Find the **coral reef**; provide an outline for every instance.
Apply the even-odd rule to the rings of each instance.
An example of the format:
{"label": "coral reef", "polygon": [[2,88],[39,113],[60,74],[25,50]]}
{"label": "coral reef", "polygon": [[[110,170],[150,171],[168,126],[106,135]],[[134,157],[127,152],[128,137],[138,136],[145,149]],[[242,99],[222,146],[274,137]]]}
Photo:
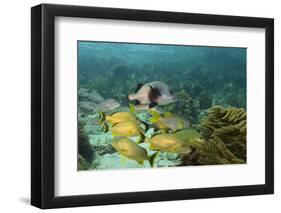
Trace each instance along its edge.
{"label": "coral reef", "polygon": [[97,103],[100,102],[104,101],[104,99],[96,90],[92,90],[92,91],[88,93],[88,96],[89,100],[90,100]]}
{"label": "coral reef", "polygon": [[214,138],[217,140],[220,139],[231,152],[237,157],[243,160],[246,160],[246,113],[245,109],[241,108],[225,108],[221,106],[215,106],[209,110],[208,116],[203,119],[200,125],[200,127],[204,135],[207,139]]}
{"label": "coral reef", "polygon": [[157,162],[156,163],[157,167],[170,167],[174,166],[178,164],[178,160],[180,157],[178,154],[162,152],[162,153],[159,154],[157,158]]}
{"label": "coral reef", "polygon": [[79,100],[83,100],[83,98],[87,98],[89,94],[88,95],[88,90],[82,87],[83,88],[81,88],[78,90]]}
{"label": "coral reef", "polygon": [[86,158],[83,158],[79,153],[78,156],[78,170],[89,170],[90,168],[89,163],[84,159]]}
{"label": "coral reef", "polygon": [[111,145],[111,142],[113,138],[110,133],[105,133],[103,134],[102,132],[99,134],[96,133],[94,136],[93,134],[89,136],[90,138],[90,143],[95,151],[95,154],[98,155],[102,155],[106,153],[110,154],[116,152]]}
{"label": "coral reef", "polygon": [[85,125],[83,122],[79,121],[78,125],[79,130],[78,135],[79,135],[78,146],[78,153],[89,163],[91,163],[93,159],[94,155],[94,151],[92,146],[89,142],[89,138],[87,133],[85,133],[84,129],[83,129]]}
{"label": "coral reef", "polygon": [[198,149],[198,156],[197,162],[202,165],[206,165],[225,164],[238,164],[245,163],[245,161],[238,158],[233,154],[219,138],[215,137],[216,138],[211,139],[203,145],[201,149]]}
{"label": "coral reef", "polygon": [[83,113],[84,112],[85,114],[89,113],[87,114],[94,112],[96,108],[97,104],[93,103],[94,102],[84,101],[80,101],[79,106],[79,111]]}

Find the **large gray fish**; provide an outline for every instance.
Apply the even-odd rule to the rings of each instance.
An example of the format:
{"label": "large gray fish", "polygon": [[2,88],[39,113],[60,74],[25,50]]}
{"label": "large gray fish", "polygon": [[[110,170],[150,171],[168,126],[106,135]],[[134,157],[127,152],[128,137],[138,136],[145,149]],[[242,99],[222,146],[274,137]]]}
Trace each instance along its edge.
{"label": "large gray fish", "polygon": [[168,85],[160,81],[156,81],[145,84],[138,84],[135,94],[129,94],[127,98],[131,101],[136,100],[136,105],[142,105],[147,106],[150,108],[154,107],[158,105],[167,105],[171,103],[173,103],[177,101],[176,97],[173,92],[169,87]]}

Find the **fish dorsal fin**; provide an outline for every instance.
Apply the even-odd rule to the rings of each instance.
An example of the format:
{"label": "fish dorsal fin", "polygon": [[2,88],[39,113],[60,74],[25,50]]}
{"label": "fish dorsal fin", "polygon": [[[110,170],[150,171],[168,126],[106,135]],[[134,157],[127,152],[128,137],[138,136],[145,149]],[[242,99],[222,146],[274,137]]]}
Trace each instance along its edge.
{"label": "fish dorsal fin", "polygon": [[173,117],[172,116],[173,114],[172,113],[167,111],[168,112],[164,112],[163,115],[165,118]]}
{"label": "fish dorsal fin", "polygon": [[173,132],[174,134],[179,132],[185,129],[178,129]]}
{"label": "fish dorsal fin", "polygon": [[116,123],[111,126],[112,127],[113,127],[117,125],[118,124],[120,123]]}
{"label": "fish dorsal fin", "polygon": [[160,131],[156,131],[158,132],[154,132],[151,136],[151,138],[155,137],[157,135],[164,134]]}
{"label": "fish dorsal fin", "polygon": [[139,160],[141,161],[137,161],[140,165],[144,165],[144,160]]}
{"label": "fish dorsal fin", "polygon": [[138,83],[138,84],[135,91],[137,93],[144,84],[142,83]]}
{"label": "fish dorsal fin", "polygon": [[198,131],[194,128],[190,127],[185,127],[187,128],[183,128],[176,131],[175,132],[183,131],[188,130],[193,130]]}
{"label": "fish dorsal fin", "polygon": [[156,152],[150,156],[149,157],[149,164],[150,162],[151,167],[154,167],[155,163],[155,161],[159,153],[158,151]]}

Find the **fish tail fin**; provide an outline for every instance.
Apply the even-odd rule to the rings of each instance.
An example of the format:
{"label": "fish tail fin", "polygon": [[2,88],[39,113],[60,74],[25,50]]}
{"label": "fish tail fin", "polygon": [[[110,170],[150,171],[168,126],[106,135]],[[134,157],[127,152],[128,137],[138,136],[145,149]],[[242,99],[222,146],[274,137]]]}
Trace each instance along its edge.
{"label": "fish tail fin", "polygon": [[157,157],[159,152],[156,152],[149,157],[149,162],[152,168],[153,167],[154,167],[156,162],[155,161]]}
{"label": "fish tail fin", "polygon": [[106,114],[104,112],[100,111],[99,114],[99,118],[98,123],[102,126],[102,130],[105,132],[108,132],[108,126],[105,122],[106,118]]}
{"label": "fish tail fin", "polygon": [[150,127],[149,124],[143,121],[142,122],[143,126],[144,124],[144,129],[145,131],[149,130]]}
{"label": "fish tail fin", "polygon": [[150,141],[148,137],[146,137],[143,141],[143,143],[149,143]]}
{"label": "fish tail fin", "polygon": [[144,161],[142,159],[141,161],[137,161],[140,165],[144,165]]}
{"label": "fish tail fin", "polygon": [[156,111],[150,110],[150,114],[153,116],[148,120],[152,123],[153,123],[157,122],[160,118],[160,114]]}
{"label": "fish tail fin", "polygon": [[99,116],[98,123],[101,125],[105,122],[106,118],[106,114],[104,112],[100,111],[98,112]]}
{"label": "fish tail fin", "polygon": [[105,123],[100,124],[102,125],[102,128],[103,132],[106,132],[104,133],[108,132],[109,128],[107,124]]}
{"label": "fish tail fin", "polygon": [[127,97],[128,100],[130,101],[135,100],[134,94],[129,94]]}
{"label": "fish tail fin", "polygon": [[139,138],[137,142],[137,144],[144,143],[146,141],[146,137],[144,132],[140,132],[140,134]]}

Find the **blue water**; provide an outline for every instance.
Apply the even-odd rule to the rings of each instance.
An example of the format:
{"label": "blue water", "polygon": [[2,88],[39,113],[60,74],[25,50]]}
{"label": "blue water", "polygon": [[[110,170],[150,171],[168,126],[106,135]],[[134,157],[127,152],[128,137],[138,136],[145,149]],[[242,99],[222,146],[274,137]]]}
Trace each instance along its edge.
{"label": "blue water", "polygon": [[[198,85],[204,89],[200,92],[206,93],[212,97],[214,104],[219,104],[227,106],[242,107],[246,108],[246,48],[203,47],[199,46],[189,46],[145,44],[114,43],[98,42],[90,42],[80,41],[78,44],[78,66],[79,82],[81,86],[92,86],[105,96],[114,98],[114,94],[117,91],[124,94],[135,90],[137,84],[160,80],[168,84],[175,91],[185,90],[196,98],[200,95],[190,89],[195,85]],[[126,99],[120,99],[121,103],[126,103]]]}

